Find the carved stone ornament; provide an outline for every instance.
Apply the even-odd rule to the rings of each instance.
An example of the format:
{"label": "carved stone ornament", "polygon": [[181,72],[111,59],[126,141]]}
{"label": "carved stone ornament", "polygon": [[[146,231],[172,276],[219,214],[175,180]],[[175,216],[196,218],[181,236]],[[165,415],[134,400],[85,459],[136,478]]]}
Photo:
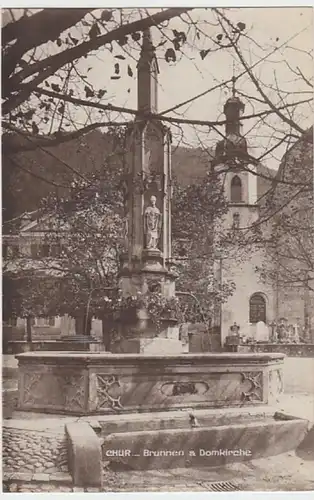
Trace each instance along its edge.
{"label": "carved stone ornament", "polygon": [[119,379],[116,375],[109,376],[105,375],[97,375],[97,400],[98,398],[97,410],[105,409],[110,408],[116,410],[123,409],[123,405],[121,403],[121,394],[117,395],[117,388],[119,393],[121,386]]}
{"label": "carved stone ornament", "polygon": [[72,375],[62,374],[55,376],[48,373],[25,373],[24,379],[23,404],[27,406],[36,405],[54,407],[54,406],[73,410],[84,409],[85,397],[84,376],[80,375]]}
{"label": "carved stone ornament", "polygon": [[263,401],[263,376],[262,372],[245,372],[241,373],[242,379],[242,384],[249,382],[249,386],[248,390],[242,392],[242,399],[246,401]]}
{"label": "carved stone ornament", "polygon": [[181,381],[174,382],[167,382],[162,385],[160,390],[164,395],[169,396],[182,396],[197,395],[199,396],[205,394],[209,388],[208,384],[204,381],[194,381],[196,382],[189,381],[185,382]]}
{"label": "carved stone ornament", "polygon": [[162,216],[160,210],[156,206],[156,197],[152,195],[150,199],[151,203],[146,209],[144,215],[144,224],[145,244],[145,248],[150,249],[158,249],[158,243],[160,236],[161,232],[162,220]]}
{"label": "carved stone ornament", "polygon": [[67,375],[59,377],[63,384],[64,390],[63,392],[64,396],[64,403],[65,407],[73,410],[78,409],[83,409],[85,401],[85,395],[84,376],[74,375]]}
{"label": "carved stone ornament", "polygon": [[155,189],[159,192],[163,192],[164,190],[164,174],[160,174],[153,172],[149,174],[144,174],[144,189],[147,190],[151,189],[152,187]]}
{"label": "carved stone ornament", "polygon": [[269,373],[269,401],[276,401],[281,394],[282,394],[284,389],[283,380],[283,376],[282,371],[281,369],[277,369],[275,370],[271,370]]}
{"label": "carved stone ornament", "polygon": [[36,404],[37,400],[41,399],[41,395],[40,386],[42,379],[42,374],[38,373],[25,373],[23,377],[23,404],[28,405]]}

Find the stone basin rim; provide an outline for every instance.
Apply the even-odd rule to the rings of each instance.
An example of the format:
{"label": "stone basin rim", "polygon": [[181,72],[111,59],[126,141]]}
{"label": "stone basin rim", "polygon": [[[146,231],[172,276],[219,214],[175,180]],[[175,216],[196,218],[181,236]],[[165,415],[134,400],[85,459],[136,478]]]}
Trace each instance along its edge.
{"label": "stone basin rim", "polygon": [[15,357],[19,360],[35,359],[48,360],[50,359],[58,361],[71,359],[72,360],[82,360],[90,362],[103,360],[114,361],[136,361],[140,362],[149,361],[163,361],[176,362],[180,361],[184,362],[191,361],[204,361],[208,360],[217,361],[267,361],[282,360],[287,356],[283,353],[196,353],[170,354],[157,354],[157,355],[138,353],[115,353],[105,352],[101,353],[97,352],[93,353],[84,351],[80,352],[76,351],[38,351],[36,352],[29,352],[17,354]]}

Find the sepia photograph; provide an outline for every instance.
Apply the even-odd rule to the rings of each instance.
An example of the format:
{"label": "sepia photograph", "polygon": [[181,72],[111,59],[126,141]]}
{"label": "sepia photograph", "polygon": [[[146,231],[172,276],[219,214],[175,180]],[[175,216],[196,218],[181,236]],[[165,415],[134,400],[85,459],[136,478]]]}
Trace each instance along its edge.
{"label": "sepia photograph", "polygon": [[171,493],[314,492],[314,344],[313,7],[253,7],[221,6],[217,4],[204,7],[182,6],[140,7],[2,8],[2,158],[2,492],[7,493]]}

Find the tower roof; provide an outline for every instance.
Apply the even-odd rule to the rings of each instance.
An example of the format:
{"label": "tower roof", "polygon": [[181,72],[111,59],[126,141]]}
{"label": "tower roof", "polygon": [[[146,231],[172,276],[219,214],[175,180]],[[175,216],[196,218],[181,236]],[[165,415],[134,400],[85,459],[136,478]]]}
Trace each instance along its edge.
{"label": "tower roof", "polygon": [[240,117],[244,110],[245,106],[238,96],[236,96],[235,83],[235,77],[231,80],[233,81],[232,96],[228,98],[224,106],[224,113],[226,117],[225,134],[225,138],[217,143],[214,164],[222,163],[228,161],[232,161],[238,158],[243,158],[247,152],[247,142],[241,133],[241,126]]}
{"label": "tower roof", "polygon": [[234,95],[232,97],[228,98],[224,106],[224,113],[228,120],[228,115],[232,109],[234,113],[235,112],[241,113],[244,111],[245,107],[243,103],[240,99],[240,98]]}

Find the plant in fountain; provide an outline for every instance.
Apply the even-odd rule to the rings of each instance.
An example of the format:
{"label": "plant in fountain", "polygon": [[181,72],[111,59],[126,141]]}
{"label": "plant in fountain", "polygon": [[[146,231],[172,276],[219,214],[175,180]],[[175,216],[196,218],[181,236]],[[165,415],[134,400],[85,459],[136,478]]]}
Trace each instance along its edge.
{"label": "plant in fountain", "polygon": [[112,307],[115,309],[116,315],[121,321],[130,322],[136,318],[136,315],[139,310],[144,310],[146,311],[151,322],[155,325],[158,332],[161,330],[163,323],[173,321],[181,323],[184,319],[180,301],[178,297],[164,297],[160,291],[148,291],[145,293],[138,292],[136,296],[118,297],[114,306]]}
{"label": "plant in fountain", "polygon": [[163,296],[160,292],[148,292],[144,297],[145,308],[151,320],[156,326],[158,331],[160,331],[163,322],[170,321],[183,322],[183,312],[180,306],[180,302],[178,297],[167,297]]}

